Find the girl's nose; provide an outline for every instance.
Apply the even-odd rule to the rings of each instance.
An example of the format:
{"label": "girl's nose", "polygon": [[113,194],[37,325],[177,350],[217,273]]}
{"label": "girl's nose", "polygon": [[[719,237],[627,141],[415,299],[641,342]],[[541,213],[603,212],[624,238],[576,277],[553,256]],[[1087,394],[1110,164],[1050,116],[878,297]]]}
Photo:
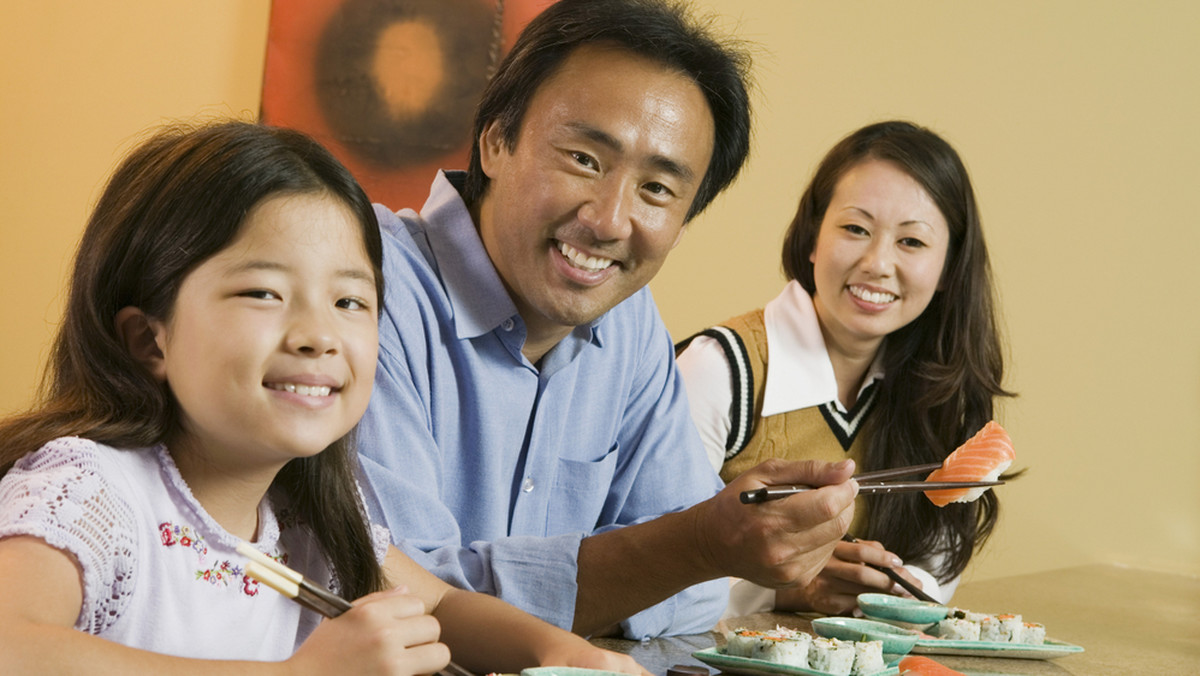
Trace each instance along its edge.
{"label": "girl's nose", "polygon": [[321,356],[327,354],[336,354],[339,348],[339,342],[338,337],[331,324],[316,311],[307,311],[299,314],[293,322],[285,340],[287,349],[293,353],[309,356]]}

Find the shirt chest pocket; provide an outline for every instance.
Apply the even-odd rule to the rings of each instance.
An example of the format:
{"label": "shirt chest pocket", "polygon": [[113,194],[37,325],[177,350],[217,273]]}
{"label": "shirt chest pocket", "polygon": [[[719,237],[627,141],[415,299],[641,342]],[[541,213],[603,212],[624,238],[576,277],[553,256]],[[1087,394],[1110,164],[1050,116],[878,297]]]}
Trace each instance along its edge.
{"label": "shirt chest pocket", "polygon": [[614,445],[604,456],[594,461],[585,461],[560,458],[547,511],[547,535],[557,535],[576,532],[591,533],[597,526],[612,483],[619,453],[619,445]]}

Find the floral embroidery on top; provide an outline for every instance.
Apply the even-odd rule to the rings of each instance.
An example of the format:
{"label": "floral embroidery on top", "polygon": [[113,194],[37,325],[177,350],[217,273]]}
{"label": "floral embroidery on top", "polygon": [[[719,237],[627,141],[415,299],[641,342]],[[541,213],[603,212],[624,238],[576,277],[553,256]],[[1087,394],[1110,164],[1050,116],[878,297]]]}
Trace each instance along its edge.
{"label": "floral embroidery on top", "polygon": [[[182,526],[163,521],[158,528],[162,545],[166,547],[179,547],[193,551],[199,560],[200,566],[195,572],[195,580],[207,582],[214,586],[227,586],[241,579],[240,593],[250,597],[258,596],[259,590],[259,581],[245,575],[243,567],[226,559],[210,561],[207,556],[209,550],[202,536],[189,526]],[[286,565],[288,560],[287,554],[268,555]]]}

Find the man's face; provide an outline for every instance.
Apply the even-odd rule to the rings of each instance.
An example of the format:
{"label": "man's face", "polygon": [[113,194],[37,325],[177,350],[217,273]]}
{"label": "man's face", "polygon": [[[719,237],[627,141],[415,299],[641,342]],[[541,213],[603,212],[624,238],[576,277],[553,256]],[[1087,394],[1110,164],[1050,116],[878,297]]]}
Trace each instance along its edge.
{"label": "man's face", "polygon": [[685,218],[708,167],[713,147],[714,123],[703,93],[688,76],[616,47],[590,45],[575,50],[537,90],[527,108],[515,146],[507,149],[495,122],[485,128],[480,140],[482,168],[491,181],[477,213],[482,241],[528,327],[527,345],[542,342],[551,347],[575,326],[589,323],[650,282],[683,234]]}

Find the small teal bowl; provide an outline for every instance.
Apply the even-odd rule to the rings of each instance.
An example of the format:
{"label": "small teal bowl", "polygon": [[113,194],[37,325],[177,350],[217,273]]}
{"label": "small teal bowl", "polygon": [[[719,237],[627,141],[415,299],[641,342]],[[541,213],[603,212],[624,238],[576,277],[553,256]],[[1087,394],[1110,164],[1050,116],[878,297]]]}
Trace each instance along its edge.
{"label": "small teal bowl", "polygon": [[626,674],[608,671],[575,667],[563,667],[552,666],[548,667],[540,667],[526,668],[520,672],[520,676],[630,676]]}
{"label": "small teal bowl", "polygon": [[903,624],[918,627],[927,627],[945,618],[950,610],[947,606],[894,595],[875,593],[865,593],[857,596],[857,602],[864,615],[870,619]]}
{"label": "small teal bowl", "polygon": [[882,649],[884,653],[904,655],[910,652],[921,635],[919,632],[902,628],[885,623],[865,619],[837,617],[826,617],[812,620],[812,626],[815,633],[822,637],[853,641],[879,641],[883,644]]}

